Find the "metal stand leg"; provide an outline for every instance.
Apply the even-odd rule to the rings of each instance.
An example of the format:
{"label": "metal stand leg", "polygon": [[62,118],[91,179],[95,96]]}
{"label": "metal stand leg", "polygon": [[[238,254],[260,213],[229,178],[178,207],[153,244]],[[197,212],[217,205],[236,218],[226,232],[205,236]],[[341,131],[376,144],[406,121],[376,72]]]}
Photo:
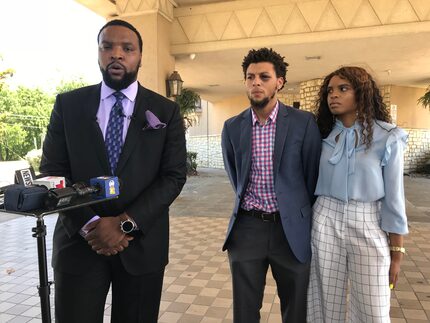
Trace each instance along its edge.
{"label": "metal stand leg", "polygon": [[50,288],[51,282],[48,281],[47,257],[46,252],[46,227],[44,223],[43,217],[37,217],[37,226],[31,229],[33,233],[34,231],[33,237],[37,238],[38,258],[39,272],[39,276],[40,286],[38,286],[39,293],[41,305],[42,323],[51,323],[50,296]]}

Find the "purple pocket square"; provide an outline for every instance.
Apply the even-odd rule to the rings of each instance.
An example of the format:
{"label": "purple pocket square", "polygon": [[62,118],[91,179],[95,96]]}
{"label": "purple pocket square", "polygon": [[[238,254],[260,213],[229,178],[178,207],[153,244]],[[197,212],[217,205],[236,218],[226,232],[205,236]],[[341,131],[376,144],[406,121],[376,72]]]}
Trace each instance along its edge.
{"label": "purple pocket square", "polygon": [[166,124],[162,122],[158,119],[156,115],[153,114],[150,110],[146,110],[145,112],[146,120],[147,118],[147,123],[143,129],[143,130],[150,129],[158,129],[165,128],[166,126]]}

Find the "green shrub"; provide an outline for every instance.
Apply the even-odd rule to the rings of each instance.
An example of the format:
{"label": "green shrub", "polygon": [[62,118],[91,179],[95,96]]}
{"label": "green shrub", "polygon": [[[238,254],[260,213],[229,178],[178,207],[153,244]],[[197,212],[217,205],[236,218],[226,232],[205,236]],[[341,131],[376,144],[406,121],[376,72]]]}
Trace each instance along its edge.
{"label": "green shrub", "polygon": [[430,175],[430,161],[427,162],[427,163],[419,167],[416,172],[420,174]]}
{"label": "green shrub", "polygon": [[423,96],[418,99],[418,103],[423,105],[424,108],[429,108],[430,110],[430,86],[429,86],[426,91],[426,92]]}
{"label": "green shrub", "polygon": [[191,151],[187,152],[187,158],[186,162],[187,168],[187,174],[190,175],[197,175],[197,152],[189,152]]}

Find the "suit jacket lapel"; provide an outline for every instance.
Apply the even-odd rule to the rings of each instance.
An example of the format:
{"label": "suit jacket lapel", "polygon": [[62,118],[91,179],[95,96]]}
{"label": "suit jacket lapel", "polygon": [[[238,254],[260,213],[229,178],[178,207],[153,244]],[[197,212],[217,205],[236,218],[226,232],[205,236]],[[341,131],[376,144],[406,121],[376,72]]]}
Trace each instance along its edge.
{"label": "suit jacket lapel", "polygon": [[250,171],[251,160],[252,142],[252,123],[251,108],[249,108],[243,115],[241,123],[240,136],[240,146],[242,150],[241,161],[241,177],[240,181],[243,185],[242,187],[244,191],[246,188]]}
{"label": "suit jacket lapel", "polygon": [[145,111],[149,108],[149,104],[147,96],[148,92],[143,87],[139,85],[137,96],[131,121],[128,129],[126,138],[121,153],[116,170],[116,174],[119,174],[124,167],[140,136],[143,127],[146,123]]}
{"label": "suit jacket lapel", "polygon": [[290,118],[287,118],[288,112],[287,108],[279,101],[279,109],[277,117],[276,126],[276,130],[274,150],[274,162],[273,167],[274,177],[274,181],[276,184],[276,177],[279,170],[284,148],[289,125]]}
{"label": "suit jacket lapel", "polygon": [[105,147],[104,138],[98,123],[97,122],[97,114],[100,103],[100,94],[101,84],[94,86],[93,93],[89,97],[86,106],[84,107],[84,111],[87,111],[88,121],[89,126],[90,136],[89,136],[93,142],[93,146],[96,154],[100,162],[102,168],[105,174],[110,174],[110,168],[107,153]]}

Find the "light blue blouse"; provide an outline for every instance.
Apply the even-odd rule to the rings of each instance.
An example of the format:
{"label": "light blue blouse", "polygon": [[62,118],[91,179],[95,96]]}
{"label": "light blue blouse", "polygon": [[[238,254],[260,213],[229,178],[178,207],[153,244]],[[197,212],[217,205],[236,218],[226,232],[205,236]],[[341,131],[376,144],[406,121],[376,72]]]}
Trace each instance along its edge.
{"label": "light blue blouse", "polygon": [[[357,122],[349,128],[344,127],[340,121],[336,120],[335,126],[327,138],[323,140],[322,152],[320,160],[319,175],[315,195],[329,196],[346,202],[353,200],[365,202],[381,201],[381,228],[386,232],[402,234],[408,233],[403,182],[403,152],[407,142],[407,133],[394,125],[377,120],[373,125],[373,138],[371,146],[367,149],[361,141],[361,127]],[[355,148],[357,138],[358,146]]]}

